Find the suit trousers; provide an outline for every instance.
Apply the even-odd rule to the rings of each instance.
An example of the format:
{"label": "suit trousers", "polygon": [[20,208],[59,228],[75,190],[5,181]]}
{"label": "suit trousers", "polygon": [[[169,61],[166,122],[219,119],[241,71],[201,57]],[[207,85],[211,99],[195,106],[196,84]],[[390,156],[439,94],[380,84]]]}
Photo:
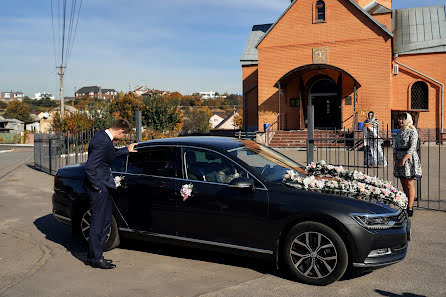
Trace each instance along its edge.
{"label": "suit trousers", "polygon": [[91,217],[89,233],[89,258],[93,260],[98,260],[103,259],[103,247],[105,242],[107,238],[107,234],[111,225],[112,219],[112,199],[109,195],[108,189],[104,190],[100,193],[96,191],[88,189],[87,192],[88,193],[91,210]]}

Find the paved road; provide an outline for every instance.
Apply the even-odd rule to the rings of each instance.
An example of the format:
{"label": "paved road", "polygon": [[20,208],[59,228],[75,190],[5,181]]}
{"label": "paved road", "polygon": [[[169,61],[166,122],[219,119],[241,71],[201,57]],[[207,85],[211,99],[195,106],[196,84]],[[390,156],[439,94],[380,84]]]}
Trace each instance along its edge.
{"label": "paved road", "polygon": [[312,287],[292,281],[284,273],[274,271],[268,262],[237,255],[226,255],[214,252],[199,252],[188,249],[157,244],[128,242],[122,247],[106,253],[106,257],[114,259],[118,266],[115,270],[107,271],[93,269],[82,263],[86,250],[77,238],[71,236],[71,229],[54,220],[51,214],[52,177],[21,164],[32,159],[32,152],[26,149],[0,155],[0,196],[0,297],[31,296],[227,296],[337,296],[390,296],[411,297],[430,296],[446,297],[446,285],[444,279],[446,271],[446,213],[422,210],[416,211],[413,221],[413,238],[407,258],[404,262],[361,276],[349,276],[327,287]]}

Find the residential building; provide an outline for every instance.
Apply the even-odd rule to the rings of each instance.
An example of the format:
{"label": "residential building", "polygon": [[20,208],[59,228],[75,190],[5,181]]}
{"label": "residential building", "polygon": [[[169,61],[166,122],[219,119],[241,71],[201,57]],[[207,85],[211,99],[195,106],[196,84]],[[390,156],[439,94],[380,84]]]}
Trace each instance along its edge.
{"label": "residential building", "polygon": [[213,129],[221,123],[226,117],[226,113],[224,112],[212,112],[212,115],[209,121],[210,121],[210,125],[212,129]]}
{"label": "residential building", "polygon": [[19,133],[24,131],[24,126],[25,126],[24,122],[17,119],[7,119],[1,116],[0,117],[0,132],[6,132],[15,133]]}
{"label": "residential building", "polygon": [[234,130],[239,129],[239,128],[235,122],[235,117],[239,114],[235,111],[232,112],[232,113],[227,116],[224,120],[213,129],[224,130]]}
{"label": "residential building", "polygon": [[55,100],[56,98],[50,93],[42,92],[44,93],[35,93],[34,96],[34,100],[40,100],[44,98],[50,98],[51,100]]}
{"label": "residential building", "polygon": [[118,94],[117,90],[111,89],[102,89],[102,87],[98,86],[86,86],[88,87],[83,87],[76,91],[75,93],[75,97],[78,98],[88,97],[91,98],[108,99],[112,99],[116,97]]}
{"label": "residential building", "polygon": [[446,79],[446,26],[444,5],[402,9],[392,9],[392,0],[294,0],[274,24],[254,25],[241,59],[243,81],[244,127],[250,131],[257,130],[265,124],[272,124],[273,130],[302,130],[308,128],[308,106],[314,106],[314,123],[316,128],[358,129],[358,123],[364,120],[368,111],[373,111],[383,127],[396,127],[396,120],[400,112],[408,112],[412,114],[422,138],[430,128],[432,134],[443,132],[446,119],[444,105],[444,86]]}
{"label": "residential building", "polygon": [[1,95],[0,100],[6,102],[8,102],[16,100],[22,101],[24,97],[24,93],[20,92],[15,92],[12,91],[8,92],[1,92]]}

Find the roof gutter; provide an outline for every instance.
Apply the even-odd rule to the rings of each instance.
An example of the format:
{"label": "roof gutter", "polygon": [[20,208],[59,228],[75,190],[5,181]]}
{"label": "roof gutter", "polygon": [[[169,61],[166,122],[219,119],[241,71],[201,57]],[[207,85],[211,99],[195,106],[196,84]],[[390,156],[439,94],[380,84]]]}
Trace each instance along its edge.
{"label": "roof gutter", "polygon": [[441,85],[441,117],[440,121],[441,133],[443,133],[443,128],[444,104],[444,84],[437,80],[412,68],[397,61],[398,55],[399,54],[395,54],[395,60],[394,58],[395,63],[416,73],[440,85]]}

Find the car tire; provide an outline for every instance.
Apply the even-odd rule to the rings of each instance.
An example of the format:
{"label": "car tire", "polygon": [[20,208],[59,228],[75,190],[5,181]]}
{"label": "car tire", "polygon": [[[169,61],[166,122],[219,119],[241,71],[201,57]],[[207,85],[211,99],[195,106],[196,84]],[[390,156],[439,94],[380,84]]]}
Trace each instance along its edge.
{"label": "car tire", "polygon": [[316,222],[304,222],[296,225],[289,231],[285,239],[283,247],[283,260],[290,272],[300,281],[307,284],[324,286],[333,283],[342,277],[346,270],[348,265],[348,251],[342,239],[334,230],[323,224]]}
{"label": "car tire", "polygon": [[[87,244],[89,240],[88,235],[89,237],[89,230],[91,214],[91,209],[85,209],[80,212],[79,220],[76,220],[76,227],[77,231],[76,233],[80,234],[82,240]],[[104,244],[103,251],[108,251],[118,247],[120,243],[120,239],[116,221],[113,215],[111,224],[110,229],[107,235],[107,238]]]}

